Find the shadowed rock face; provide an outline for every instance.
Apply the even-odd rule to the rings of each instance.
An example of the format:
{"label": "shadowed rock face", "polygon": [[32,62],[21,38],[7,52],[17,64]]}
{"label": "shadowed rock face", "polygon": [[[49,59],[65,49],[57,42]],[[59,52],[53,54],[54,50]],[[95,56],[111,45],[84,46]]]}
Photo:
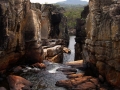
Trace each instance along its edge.
{"label": "shadowed rock face", "polygon": [[115,1],[111,0],[90,0],[89,3],[90,12],[89,13],[87,19],[86,25],[87,39],[86,38],[83,54],[85,57],[85,62],[91,63],[95,66],[96,66],[100,74],[103,75],[110,84],[120,88],[120,77],[119,79],[120,73],[120,53],[119,51],[120,47],[119,42],[120,44],[120,15],[119,11],[120,9],[119,4],[119,0]]}
{"label": "shadowed rock face", "polygon": [[[41,5],[37,3],[30,4],[30,0],[1,0],[0,3],[0,70],[6,69],[7,67],[9,68],[15,64],[18,60],[23,63],[30,64],[38,62],[42,62],[41,55],[42,57],[42,44],[41,39],[48,39],[50,36],[51,31],[55,32],[52,38],[55,37],[56,39],[60,38],[63,39],[64,35],[66,35],[68,38],[68,35],[63,27],[63,29],[58,28],[61,24],[62,19],[63,19],[61,14],[62,12],[62,8],[60,9],[58,9],[52,5],[49,4]],[[60,36],[61,32],[63,34],[64,34],[61,38]],[[57,17],[56,21],[53,16]],[[65,21],[65,25],[67,25],[66,23]],[[57,10],[57,14],[56,12]],[[57,38],[56,36],[57,34]]]}
{"label": "shadowed rock face", "polygon": [[84,9],[81,14],[81,18],[76,19],[76,35],[75,42],[76,40],[75,49],[75,60],[83,59],[82,55],[83,47],[84,43],[85,44],[86,33],[85,28],[86,21],[85,20],[89,12],[89,7],[87,6],[85,6]]}
{"label": "shadowed rock face", "polygon": [[63,39],[65,43],[65,45],[68,45],[69,37],[67,27],[67,19],[63,14],[64,10],[65,12],[64,8],[60,7],[57,7],[53,5],[49,4],[40,5],[42,6],[40,7],[41,6],[37,3],[33,3],[32,5],[31,3],[31,7],[33,10],[37,8],[37,10],[40,10],[41,12],[41,38],[42,40],[51,39]]}
{"label": "shadowed rock face", "polygon": [[25,1],[27,0],[7,0],[5,1],[0,1],[0,59],[1,61],[0,66],[0,70],[5,69],[5,67],[10,65],[11,64],[15,63],[25,52],[24,51],[25,46],[23,45],[25,45],[24,32],[25,32],[23,28],[28,28],[26,27],[25,27],[27,22],[26,20],[25,22],[25,19],[27,16],[30,9],[30,2],[29,0]]}

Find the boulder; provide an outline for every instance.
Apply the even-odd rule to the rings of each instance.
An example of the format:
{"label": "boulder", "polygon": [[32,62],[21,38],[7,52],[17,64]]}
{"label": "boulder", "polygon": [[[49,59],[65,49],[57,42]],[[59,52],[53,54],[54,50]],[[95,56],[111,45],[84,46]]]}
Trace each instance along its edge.
{"label": "boulder", "polygon": [[43,49],[43,53],[42,58],[44,60],[48,60],[52,62],[57,62],[55,63],[60,62],[64,61],[63,60],[63,55],[62,46],[61,45],[57,45],[52,47],[47,47]]}
{"label": "boulder", "polygon": [[46,57],[46,60],[57,63],[59,63],[63,62],[63,53],[58,53],[58,54],[52,57]]}
{"label": "boulder", "polygon": [[[87,90],[92,89],[96,90],[97,88],[98,86],[99,88],[99,83],[98,79],[94,78],[90,76],[86,76],[82,75],[78,74],[80,75],[76,74],[74,74],[70,76],[73,76],[71,79],[58,81],[56,83],[57,86],[61,86],[67,88],[67,89],[78,90]],[[78,75],[80,77],[75,77]]]}
{"label": "boulder", "polygon": [[71,50],[66,47],[63,47],[63,52],[69,54],[71,53]]}
{"label": "boulder", "polygon": [[8,79],[8,83],[9,83],[10,90],[25,90],[23,89],[27,90],[25,89],[30,90],[32,86],[32,83],[29,81],[19,76],[11,75],[9,75],[7,79]]}
{"label": "boulder", "polygon": [[96,89],[97,87],[91,82],[88,82],[84,83],[80,85],[77,86],[77,89],[82,90],[92,89]]}
{"label": "boulder", "polygon": [[31,66],[36,67],[41,69],[45,69],[46,67],[44,63],[36,63]]}

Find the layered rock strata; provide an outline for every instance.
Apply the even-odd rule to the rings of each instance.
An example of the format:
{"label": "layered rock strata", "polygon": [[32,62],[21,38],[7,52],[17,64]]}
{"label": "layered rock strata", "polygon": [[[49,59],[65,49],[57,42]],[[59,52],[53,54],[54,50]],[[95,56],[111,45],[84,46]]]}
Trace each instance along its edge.
{"label": "layered rock strata", "polygon": [[[63,20],[68,21],[62,17],[64,17],[62,13],[63,13],[64,9],[62,8],[57,9],[57,7],[52,6],[54,5],[47,4],[43,5],[36,3],[31,4],[30,1],[31,0],[1,0],[0,3],[0,71],[13,66],[18,60],[23,63],[30,64],[38,62],[42,62],[42,53],[43,51],[42,46],[43,42],[49,38],[54,38],[59,39],[57,38],[63,39],[67,37],[68,37],[67,28],[66,23],[68,22],[62,23]],[[64,42],[65,45],[66,43],[68,39],[67,38]],[[54,20],[54,15],[57,18],[55,19]],[[59,27],[63,27],[66,26],[65,28],[61,28]],[[52,33],[55,32],[54,34]]]}
{"label": "layered rock strata", "polygon": [[120,88],[120,62],[119,58],[120,54],[119,49],[120,49],[119,45],[120,41],[120,30],[119,26],[120,22],[120,12],[119,14],[120,7],[119,0],[90,0],[89,3],[90,12],[89,13],[87,18],[86,25],[87,39],[85,40],[85,44],[83,53],[85,62],[90,63],[90,65],[94,67],[94,68],[97,67],[97,69],[101,75],[105,77],[108,82],[112,85]]}

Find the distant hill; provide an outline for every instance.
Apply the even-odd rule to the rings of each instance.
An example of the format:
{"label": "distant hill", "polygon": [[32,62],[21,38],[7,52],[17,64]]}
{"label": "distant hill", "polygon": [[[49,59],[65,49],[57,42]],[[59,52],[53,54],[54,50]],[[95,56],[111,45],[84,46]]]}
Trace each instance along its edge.
{"label": "distant hill", "polygon": [[67,0],[65,1],[59,2],[56,4],[67,4],[76,5],[80,4],[81,5],[87,5],[89,3],[87,1],[75,0]]}

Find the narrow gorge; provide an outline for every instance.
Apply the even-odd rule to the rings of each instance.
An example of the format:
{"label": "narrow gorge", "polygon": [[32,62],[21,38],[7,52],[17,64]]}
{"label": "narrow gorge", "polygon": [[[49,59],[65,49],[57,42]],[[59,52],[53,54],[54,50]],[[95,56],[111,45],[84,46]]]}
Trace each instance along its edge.
{"label": "narrow gorge", "polygon": [[65,9],[56,5],[51,4],[47,4],[31,3],[30,0],[0,0],[0,90],[120,90],[120,62],[119,58],[120,30],[119,26],[120,22],[120,0],[89,0],[89,5],[85,6],[80,16],[76,20],[76,32],[75,36],[69,36],[67,23],[68,24],[67,16],[64,15]]}

